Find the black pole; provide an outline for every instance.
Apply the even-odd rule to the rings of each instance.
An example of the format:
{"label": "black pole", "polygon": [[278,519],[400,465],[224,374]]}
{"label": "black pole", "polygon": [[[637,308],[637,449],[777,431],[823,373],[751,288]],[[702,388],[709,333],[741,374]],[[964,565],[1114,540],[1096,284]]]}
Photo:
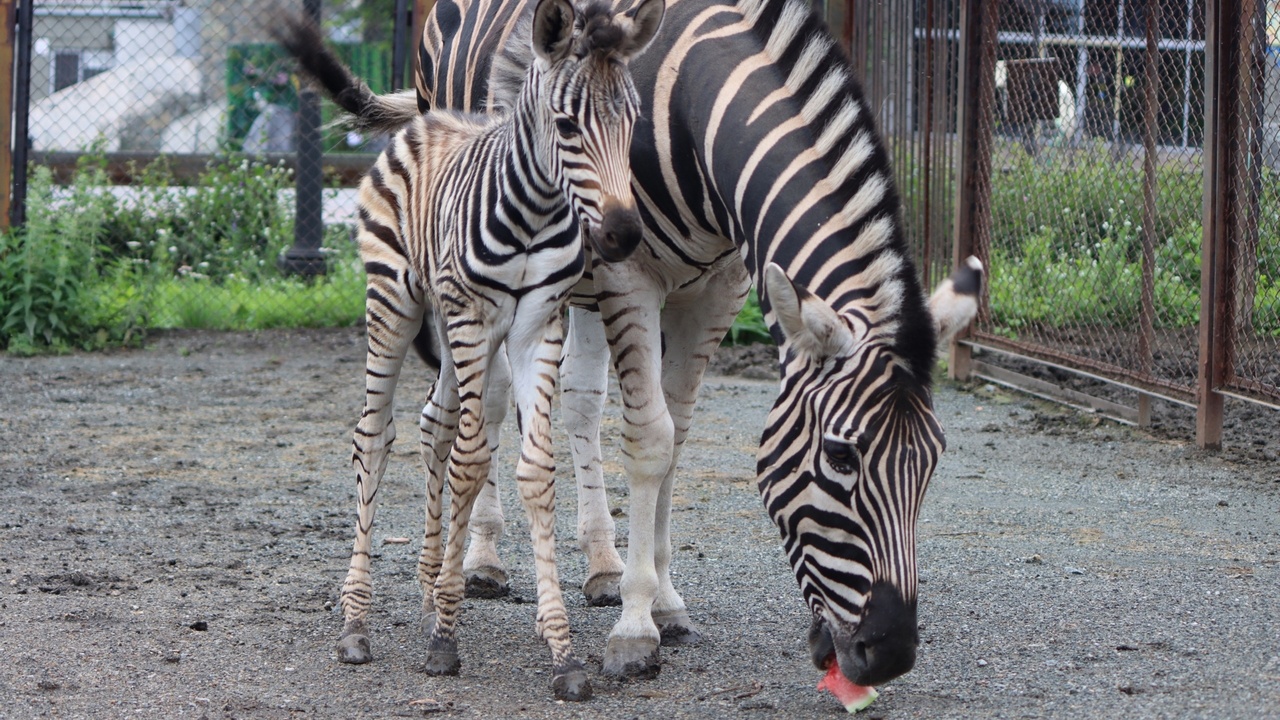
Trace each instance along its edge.
{"label": "black pole", "polygon": [[396,0],[393,30],[393,63],[391,77],[393,91],[404,88],[404,75],[408,45],[408,39],[412,32],[412,18],[408,6],[408,0]]}
{"label": "black pole", "polygon": [[10,227],[16,229],[25,224],[26,209],[29,131],[30,80],[33,13],[34,0],[22,0],[18,10],[16,42],[14,109],[13,129],[14,133],[12,203],[10,210]]}
{"label": "black pole", "polygon": [[[310,276],[325,274],[326,269],[325,259],[321,249],[323,234],[323,221],[322,216],[323,190],[320,98],[313,90],[305,89],[299,93],[299,110],[297,138],[295,243],[280,256],[278,264],[283,273]],[[305,13],[318,27],[321,19],[321,0],[304,0]]]}

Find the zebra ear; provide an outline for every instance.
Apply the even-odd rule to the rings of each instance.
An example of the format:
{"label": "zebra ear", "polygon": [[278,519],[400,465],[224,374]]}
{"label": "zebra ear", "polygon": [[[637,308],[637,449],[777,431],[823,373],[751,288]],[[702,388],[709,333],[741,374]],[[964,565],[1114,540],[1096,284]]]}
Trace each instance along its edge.
{"label": "zebra ear", "polygon": [[930,298],[929,305],[938,338],[938,347],[943,350],[960,331],[967,327],[977,313],[977,301],[981,290],[983,275],[983,265],[976,257],[970,256],[961,267],[957,268],[951,277],[941,283]]}
{"label": "zebra ear", "polygon": [[540,0],[534,12],[532,39],[532,48],[538,57],[549,63],[555,62],[566,57],[572,46],[575,21],[575,13],[572,3],[568,0]]}
{"label": "zebra ear", "polygon": [[771,263],[766,267],[765,278],[766,293],[772,313],[779,324],[788,343],[799,352],[819,360],[850,351],[856,340],[851,329],[829,305],[803,288],[795,285],[777,264]]}
{"label": "zebra ear", "polygon": [[627,38],[619,49],[620,56],[629,59],[642,52],[657,34],[665,14],[665,0],[641,0],[637,4],[623,14],[622,25],[627,32]]}

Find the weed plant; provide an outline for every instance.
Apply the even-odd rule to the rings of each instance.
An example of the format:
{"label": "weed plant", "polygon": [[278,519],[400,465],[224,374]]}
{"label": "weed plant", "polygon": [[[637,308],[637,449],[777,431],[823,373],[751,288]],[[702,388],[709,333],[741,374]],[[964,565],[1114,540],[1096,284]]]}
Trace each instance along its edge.
{"label": "weed plant", "polygon": [[56,188],[48,168],[33,167],[30,184],[27,225],[19,231],[0,235],[0,347],[15,353],[54,352],[137,343],[147,329],[189,327],[220,329],[350,325],[363,315],[364,274],[346,227],[329,227],[324,240],[331,272],[310,281],[281,275],[275,258],[293,241],[293,215],[282,191],[292,185],[288,170],[255,161],[222,160],[211,165],[192,187],[179,187],[163,162],[147,167],[132,192],[115,192],[107,183],[104,158],[99,152],[83,158],[68,188]]}
{"label": "weed plant", "polygon": [[[990,308],[996,331],[1014,337],[1031,328],[1083,326],[1104,327],[1132,326],[1140,315],[1143,171],[1130,160],[1114,161],[1101,146],[1079,153],[1066,168],[1060,163],[1046,164],[1016,151],[993,176]],[[1194,326],[1200,318],[1202,175],[1178,166],[1161,167],[1156,178],[1154,297],[1156,327],[1175,328]],[[1245,289],[1253,291],[1253,330],[1280,336],[1280,175],[1262,170],[1260,204],[1254,216],[1259,229],[1255,281]]]}

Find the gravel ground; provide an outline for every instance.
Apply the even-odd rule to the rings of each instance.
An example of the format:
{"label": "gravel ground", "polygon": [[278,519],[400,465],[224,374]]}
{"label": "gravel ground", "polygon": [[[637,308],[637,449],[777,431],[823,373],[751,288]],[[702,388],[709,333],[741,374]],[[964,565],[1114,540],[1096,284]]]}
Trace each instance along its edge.
{"label": "gravel ground", "polygon": [[[347,443],[361,403],[362,340],[358,329],[244,334],[172,333],[155,336],[147,350],[32,359],[0,358],[0,526],[4,549],[0,604],[0,718],[577,717],[843,717],[837,702],[813,689],[820,675],[806,659],[806,611],[753,486],[754,447],[775,387],[766,380],[721,376],[709,379],[674,501],[677,582],[706,637],[700,647],[663,651],[663,672],[652,682],[614,683],[593,674],[597,697],[581,706],[552,701],[546,648],[533,636],[533,578],[522,511],[506,487],[513,595],[501,601],[466,601],[461,629],[462,674],[454,679],[424,676],[413,545],[382,544],[383,538],[419,536],[423,498],[411,422],[428,384],[423,376],[407,377],[398,405],[402,439],[379,498],[372,665],[344,667],[332,659],[341,614],[333,609],[349,555],[354,504]],[[1202,454],[1183,441],[1148,434],[981,386],[942,386],[935,399],[950,442],[925,504],[919,530],[922,643],[917,669],[886,687],[866,716],[886,718],[1124,717],[1280,718],[1280,464],[1241,453]],[[617,608],[587,608],[577,590],[585,565],[573,539],[572,512],[561,512],[561,569],[578,651],[595,674]],[[605,430],[607,467],[617,500],[626,500],[616,453],[617,403],[613,397]],[[561,484],[561,508],[574,508],[572,482]]]}

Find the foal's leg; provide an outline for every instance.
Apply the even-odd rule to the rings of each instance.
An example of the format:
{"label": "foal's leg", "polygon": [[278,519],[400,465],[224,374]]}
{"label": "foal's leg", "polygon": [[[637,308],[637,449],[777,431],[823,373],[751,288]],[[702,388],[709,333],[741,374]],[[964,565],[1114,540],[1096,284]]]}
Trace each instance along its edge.
{"label": "foal's leg", "polygon": [[466,586],[461,567],[472,505],[489,474],[491,457],[485,423],[484,390],[487,367],[491,359],[490,343],[483,323],[455,312],[445,318],[454,371],[458,384],[459,410],[456,436],[449,454],[446,473],[450,496],[449,531],[441,569],[434,586],[434,605],[436,619],[428,644],[427,673],[433,675],[456,674],[460,667],[457,648],[456,623]]}
{"label": "foal's leg", "polygon": [[521,428],[521,453],[516,472],[520,497],[528,515],[535,558],[538,596],[537,629],[551,650],[553,663],[552,685],[556,698],[564,700],[585,700],[591,696],[592,690],[583,665],[572,653],[569,626],[558,577],[555,554],[555,464],[550,425],[550,408],[558,380],[558,370],[563,344],[561,312],[558,307],[541,330],[533,327],[518,337],[508,337],[508,355],[512,364],[513,387]]}
{"label": "foal's leg", "polygon": [[[442,504],[446,462],[458,431],[459,402],[457,381],[451,355],[442,351],[438,378],[432,387],[419,420],[421,443],[420,449],[425,468],[426,479],[425,527],[417,574],[422,593],[421,628],[429,635],[435,624],[434,587],[443,562],[443,537]],[[447,341],[443,336],[443,329],[437,317],[436,329],[441,336],[439,346],[447,348]]]}
{"label": "foal's leg", "polygon": [[599,432],[608,379],[609,354],[600,313],[570,307],[568,335],[561,365],[562,395],[562,416],[571,447],[578,494],[578,544],[588,560],[588,574],[582,588],[588,604],[594,606],[622,604],[618,586],[625,566],[616,548],[615,523],[611,514],[603,474]]}
{"label": "foal's leg", "polygon": [[[504,533],[504,515],[497,485],[497,466],[491,463],[489,476],[481,490],[472,512],[468,549],[462,565],[466,581],[466,596],[474,598],[497,598],[509,594],[508,576],[503,563],[497,554],[497,545]],[[485,395],[486,423],[491,455],[496,454],[499,443],[499,433],[509,405],[511,378],[510,366],[505,351],[500,349],[490,364]]]}
{"label": "foal's leg", "polygon": [[[371,258],[389,268],[387,273],[370,273],[367,307],[367,327],[366,394],[364,408],[354,433],[352,462],[356,473],[357,503],[356,535],[348,572],[341,591],[344,625],[337,648],[338,659],[345,663],[366,663],[372,659],[366,617],[372,596],[370,565],[371,539],[379,484],[385,470],[390,448],[395,438],[392,410],[394,390],[405,354],[420,326],[424,307],[423,289],[417,285],[401,256]],[[362,228],[361,240],[368,231]]]}

